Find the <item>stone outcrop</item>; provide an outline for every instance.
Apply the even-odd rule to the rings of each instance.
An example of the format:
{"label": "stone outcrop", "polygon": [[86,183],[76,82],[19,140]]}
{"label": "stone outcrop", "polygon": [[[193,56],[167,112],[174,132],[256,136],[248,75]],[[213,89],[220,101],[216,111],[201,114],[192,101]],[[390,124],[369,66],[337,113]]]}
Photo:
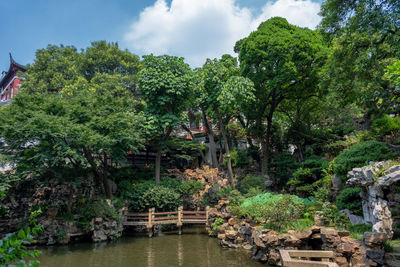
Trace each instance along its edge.
{"label": "stone outcrop", "polygon": [[392,216],[390,208],[394,208],[399,207],[400,201],[399,192],[392,191],[400,185],[400,165],[394,165],[390,162],[379,162],[372,165],[359,168],[355,168],[347,174],[348,179],[347,184],[353,186],[357,186],[362,188],[361,194],[363,210],[363,215],[365,223],[373,226],[373,231],[376,232],[385,233],[390,239],[393,235],[392,222]]}
{"label": "stone outcrop", "polygon": [[94,218],[91,222],[91,237],[94,242],[100,242],[104,241],[113,240],[121,236],[123,231],[123,226],[121,222],[117,220],[106,218]]}
{"label": "stone outcrop", "polygon": [[[353,266],[382,266],[382,253],[380,248],[385,239],[380,233],[372,233],[366,234],[364,238],[366,243],[349,237],[349,233],[339,231],[321,226],[314,226],[311,228],[303,230],[292,230],[285,233],[279,233],[273,230],[263,228],[250,221],[240,220],[232,215],[229,209],[227,200],[220,200],[217,206],[209,211],[209,215],[208,230],[217,236],[222,246],[232,248],[241,248],[252,250],[252,255],[253,259],[274,266],[280,265],[280,258],[279,249],[308,250],[330,250],[335,252],[334,260],[340,267]],[[219,227],[218,231],[215,233],[212,227],[217,218],[222,218],[224,222]]]}
{"label": "stone outcrop", "polygon": [[[121,224],[118,220],[107,218],[96,218],[91,220],[86,227],[82,227],[78,222],[79,216],[75,216],[67,219],[63,217],[61,213],[66,212],[68,203],[72,206],[79,206],[79,196],[85,196],[89,198],[99,195],[99,187],[94,186],[94,182],[93,177],[88,177],[79,185],[73,188],[67,183],[62,183],[54,179],[49,181],[48,184],[42,184],[32,181],[21,183],[7,193],[7,197],[1,205],[7,212],[4,223],[0,225],[0,234],[4,234],[17,231],[22,223],[27,221],[32,211],[40,208],[43,212],[37,220],[38,224],[43,226],[43,230],[38,236],[36,240],[37,244],[45,245],[66,244],[81,239],[91,237],[94,242],[111,240],[121,235],[123,229]],[[112,206],[111,200],[106,203]],[[123,213],[121,209],[120,215]]]}

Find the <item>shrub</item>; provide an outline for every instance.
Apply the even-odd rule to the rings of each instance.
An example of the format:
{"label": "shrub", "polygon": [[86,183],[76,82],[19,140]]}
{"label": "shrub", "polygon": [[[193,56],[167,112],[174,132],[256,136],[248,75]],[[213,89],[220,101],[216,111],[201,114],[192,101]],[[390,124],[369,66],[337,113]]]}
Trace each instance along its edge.
{"label": "shrub", "polygon": [[260,190],[265,190],[266,187],[265,182],[265,178],[261,175],[247,175],[241,180],[238,186],[239,191],[244,194],[248,194],[251,189],[253,188],[257,188]]}
{"label": "shrub", "polygon": [[342,190],[339,196],[337,196],[336,204],[338,209],[340,210],[347,209],[351,210],[354,214],[361,215],[362,215],[362,201],[360,196],[361,188],[357,187],[353,187],[355,188],[346,188]]}
{"label": "shrub", "polygon": [[105,200],[101,199],[99,199],[85,205],[83,205],[79,208],[78,212],[80,219],[78,219],[82,222],[86,222],[89,221],[93,218],[97,217],[106,218],[110,218],[118,220],[120,219],[120,217],[117,211],[114,207],[109,205]]}
{"label": "shrub", "polygon": [[204,185],[201,182],[193,180],[186,180],[188,181],[183,181],[180,185],[178,191],[181,195],[185,195],[190,196],[198,193],[199,191],[204,189]]}
{"label": "shrub", "polygon": [[246,217],[251,218],[257,221],[266,221],[266,227],[279,231],[287,228],[293,225],[293,223],[303,215],[305,208],[304,200],[296,196],[285,194],[277,194],[265,193],[257,196],[239,201],[231,207],[232,212],[239,217]]}
{"label": "shrub", "polygon": [[384,143],[376,141],[367,141],[354,144],[350,148],[345,150],[334,159],[334,163],[333,172],[345,179],[347,172],[351,170],[356,167],[361,167],[369,164],[370,161],[377,161],[390,159],[395,157],[395,155]]}
{"label": "shrub", "polygon": [[164,187],[172,189],[176,191],[178,191],[181,186],[181,182],[180,180],[168,177],[162,177],[159,185]]}
{"label": "shrub", "polygon": [[392,134],[400,130],[400,118],[398,117],[390,117],[389,115],[385,115],[381,118],[376,120],[372,123],[372,128],[377,134],[381,136],[385,135]]}
{"label": "shrub", "polygon": [[161,186],[155,186],[145,191],[140,199],[140,207],[143,211],[153,207],[156,207],[158,211],[168,211],[175,210],[181,205],[180,196],[177,192],[169,188]]}
{"label": "shrub", "polygon": [[346,215],[342,214],[339,214],[339,210],[336,206],[329,202],[325,202],[322,206],[321,213],[322,211],[322,218],[321,218],[324,223],[329,226],[334,227],[341,229],[345,229],[350,226],[349,220]]}

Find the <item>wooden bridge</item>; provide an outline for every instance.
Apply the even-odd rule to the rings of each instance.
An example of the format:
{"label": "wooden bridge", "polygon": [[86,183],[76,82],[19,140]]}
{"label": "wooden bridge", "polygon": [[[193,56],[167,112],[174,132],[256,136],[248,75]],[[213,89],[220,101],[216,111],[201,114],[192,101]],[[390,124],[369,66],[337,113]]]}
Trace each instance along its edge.
{"label": "wooden bridge", "polygon": [[146,226],[149,233],[149,237],[153,236],[153,229],[155,225],[159,225],[176,224],[178,228],[180,235],[182,228],[183,224],[207,224],[208,220],[208,213],[209,207],[207,207],[205,211],[184,211],[183,207],[179,207],[177,211],[165,212],[155,212],[155,208],[151,208],[147,213],[126,213],[124,219],[122,223],[125,226]]}

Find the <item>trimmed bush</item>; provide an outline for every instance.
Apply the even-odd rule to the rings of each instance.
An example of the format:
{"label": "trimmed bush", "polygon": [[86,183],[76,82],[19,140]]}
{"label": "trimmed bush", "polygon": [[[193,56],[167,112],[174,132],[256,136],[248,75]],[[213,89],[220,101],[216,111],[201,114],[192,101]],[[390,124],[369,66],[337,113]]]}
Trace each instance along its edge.
{"label": "trimmed bush", "polygon": [[180,195],[172,189],[166,187],[160,186],[155,186],[151,188],[144,192],[139,202],[141,210],[146,210],[153,207],[157,207],[157,211],[169,211],[176,210],[181,204]]}
{"label": "trimmed bush", "polygon": [[350,148],[345,150],[337,156],[334,160],[334,165],[333,170],[336,174],[341,176],[345,181],[347,172],[351,170],[356,167],[361,167],[369,164],[370,161],[378,161],[390,159],[395,157],[395,154],[391,152],[387,145],[381,142],[375,141],[367,141],[354,144]]}

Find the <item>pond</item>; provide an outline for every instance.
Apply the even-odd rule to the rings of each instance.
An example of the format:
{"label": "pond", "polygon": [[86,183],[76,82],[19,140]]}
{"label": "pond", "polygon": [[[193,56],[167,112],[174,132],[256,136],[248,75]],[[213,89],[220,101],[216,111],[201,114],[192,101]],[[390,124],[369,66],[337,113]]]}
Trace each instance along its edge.
{"label": "pond", "polygon": [[143,235],[127,236],[113,242],[93,244],[94,243],[78,243],[67,246],[58,246],[41,248],[42,254],[39,259],[41,263],[40,266],[62,267],[67,266],[80,267],[95,266],[108,267],[126,266],[145,267],[173,267],[177,266],[188,267],[196,266],[201,267],[228,267],[242,266],[240,267],[266,266],[266,265],[252,261],[250,252],[240,249],[228,249],[220,247],[218,239],[209,237],[204,230],[204,227],[183,228],[183,234],[179,235],[175,232],[167,232],[152,238]]}

